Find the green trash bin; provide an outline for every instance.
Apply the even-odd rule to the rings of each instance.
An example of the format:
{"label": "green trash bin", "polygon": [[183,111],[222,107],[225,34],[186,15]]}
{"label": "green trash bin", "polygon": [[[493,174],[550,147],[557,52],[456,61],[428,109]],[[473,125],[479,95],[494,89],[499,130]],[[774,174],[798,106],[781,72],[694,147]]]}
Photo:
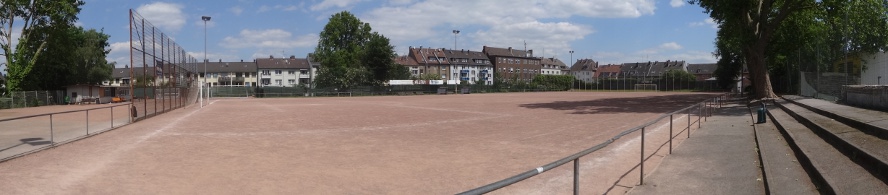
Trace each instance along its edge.
{"label": "green trash bin", "polygon": [[762,103],[760,108],[757,111],[757,123],[766,123],[766,110],[765,105],[766,104]]}

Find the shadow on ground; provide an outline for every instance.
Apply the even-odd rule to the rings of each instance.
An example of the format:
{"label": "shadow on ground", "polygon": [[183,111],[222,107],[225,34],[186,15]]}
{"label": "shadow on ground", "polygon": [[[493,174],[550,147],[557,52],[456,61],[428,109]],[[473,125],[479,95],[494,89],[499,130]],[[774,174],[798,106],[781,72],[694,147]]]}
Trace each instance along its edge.
{"label": "shadow on ground", "polygon": [[710,98],[718,97],[718,94],[676,94],[674,95],[666,95],[639,97],[610,98],[582,101],[558,101],[546,103],[523,104],[518,106],[531,109],[548,109],[568,111],[572,111],[571,114],[598,114],[621,113],[667,113],[675,111]]}

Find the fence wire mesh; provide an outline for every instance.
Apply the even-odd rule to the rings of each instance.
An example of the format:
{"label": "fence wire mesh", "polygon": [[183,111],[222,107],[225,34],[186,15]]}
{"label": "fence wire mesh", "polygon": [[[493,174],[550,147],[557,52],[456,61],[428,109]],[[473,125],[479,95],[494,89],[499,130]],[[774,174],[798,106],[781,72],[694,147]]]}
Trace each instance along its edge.
{"label": "fence wire mesh", "polygon": [[132,86],[129,92],[132,98],[135,118],[141,118],[161,113],[193,103],[198,99],[198,87],[196,71],[197,60],[189,55],[183,48],[173,41],[170,37],[133,10],[130,10],[130,75]]}
{"label": "fence wire mesh", "polygon": [[0,109],[22,108],[43,106],[50,105],[59,105],[64,104],[64,96],[65,92],[60,90],[55,90],[53,91],[23,91],[13,92],[9,94],[9,96],[0,98]]}

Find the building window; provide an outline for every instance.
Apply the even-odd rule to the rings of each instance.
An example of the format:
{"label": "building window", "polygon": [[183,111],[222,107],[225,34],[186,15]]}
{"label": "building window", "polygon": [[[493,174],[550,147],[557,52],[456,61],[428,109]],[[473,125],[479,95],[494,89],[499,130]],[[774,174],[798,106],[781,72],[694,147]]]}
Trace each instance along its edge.
{"label": "building window", "polygon": [[287,74],[291,75],[295,75],[295,71],[293,70],[291,70],[287,72],[289,73]]}
{"label": "building window", "polygon": [[288,79],[288,83],[291,85],[295,84],[296,82],[296,80],[294,79]]}
{"label": "building window", "polygon": [[308,74],[308,71],[306,70],[300,70],[300,74],[304,75]]}
{"label": "building window", "polygon": [[270,70],[262,70],[262,75],[270,75]]}
{"label": "building window", "polygon": [[282,70],[275,70],[275,74],[277,75],[281,75],[282,74]]}
{"label": "building window", "polygon": [[275,84],[280,86],[281,84],[282,86],[282,80],[280,79],[276,79],[275,82]]}
{"label": "building window", "polygon": [[418,74],[418,70],[412,70],[413,74]]}

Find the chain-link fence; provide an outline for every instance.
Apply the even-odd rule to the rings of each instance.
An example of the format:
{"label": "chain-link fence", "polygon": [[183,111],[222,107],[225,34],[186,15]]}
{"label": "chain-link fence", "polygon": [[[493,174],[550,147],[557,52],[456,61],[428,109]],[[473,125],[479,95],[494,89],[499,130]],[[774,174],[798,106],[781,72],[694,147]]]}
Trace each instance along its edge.
{"label": "chain-link fence", "polygon": [[10,93],[8,97],[0,97],[0,109],[22,108],[43,106],[50,105],[59,105],[64,104],[64,96],[65,92],[60,90],[56,90],[54,91],[26,91],[14,92]]}

